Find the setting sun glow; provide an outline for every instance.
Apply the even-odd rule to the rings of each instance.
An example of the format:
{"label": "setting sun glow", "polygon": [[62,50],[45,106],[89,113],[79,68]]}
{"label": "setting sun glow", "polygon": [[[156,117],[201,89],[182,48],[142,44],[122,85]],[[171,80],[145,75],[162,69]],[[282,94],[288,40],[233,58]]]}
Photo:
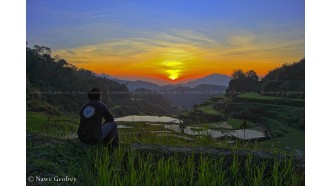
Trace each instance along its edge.
{"label": "setting sun glow", "polygon": [[179,74],[180,70],[167,70],[165,71],[169,74],[169,78],[172,80],[176,80],[179,76]]}
{"label": "setting sun glow", "polygon": [[165,71],[168,75],[169,79],[174,80],[178,79],[179,75],[180,74],[183,63],[182,62],[174,61],[166,61],[162,63],[166,69]]}

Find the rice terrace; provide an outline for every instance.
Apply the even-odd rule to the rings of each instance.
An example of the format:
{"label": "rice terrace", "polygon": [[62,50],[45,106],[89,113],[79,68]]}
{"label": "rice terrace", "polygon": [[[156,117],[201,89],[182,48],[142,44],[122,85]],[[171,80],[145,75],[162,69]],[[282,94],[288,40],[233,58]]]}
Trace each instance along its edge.
{"label": "rice terrace", "polygon": [[[167,185],[171,184],[184,185],[196,184],[205,185],[225,185],[229,184],[256,185],[274,185],[279,184],[300,185],[304,179],[304,149],[302,144],[304,139],[304,133],[298,129],[283,125],[274,119],[268,118],[273,122],[278,122],[277,126],[270,128],[270,134],[266,135],[262,128],[263,126],[249,121],[249,129],[240,129],[239,124],[245,122],[240,119],[230,118],[226,121],[186,124],[182,121],[178,124],[175,119],[166,121],[158,120],[159,116],[148,116],[148,121],[139,119],[133,120],[134,116],[126,117],[127,121],[118,117],[118,124],[121,146],[110,155],[105,147],[82,146],[75,135],[79,118],[73,114],[56,116],[38,112],[27,112],[28,124],[28,160],[33,166],[27,166],[28,174],[44,174],[48,176],[62,172],[63,175],[80,175],[77,179],[77,183],[88,183],[92,185],[106,185],[115,183],[119,185],[135,184],[140,185]],[[40,151],[44,152],[42,156],[37,155]],[[302,107],[290,107],[290,109],[298,109]],[[50,152],[49,145],[54,146]],[[275,111],[278,106],[273,106]]]}
{"label": "rice terrace", "polygon": [[117,1],[41,1],[27,0],[26,5],[26,167],[26,185],[85,185],[89,186],[128,185],[144,186],[173,185],[233,185],[276,186],[285,185],[296,186],[305,185],[305,1],[224,1],[165,0]]}

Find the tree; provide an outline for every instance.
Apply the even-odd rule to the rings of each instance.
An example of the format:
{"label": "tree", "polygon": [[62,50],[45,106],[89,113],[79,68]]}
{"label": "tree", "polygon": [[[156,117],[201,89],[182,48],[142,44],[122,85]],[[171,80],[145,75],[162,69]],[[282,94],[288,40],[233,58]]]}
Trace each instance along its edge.
{"label": "tree", "polygon": [[253,91],[254,92],[259,90],[259,77],[255,71],[254,70],[250,70],[245,73],[240,69],[236,70],[235,69],[231,77],[232,78],[226,91],[226,94],[229,96],[233,97],[238,94],[242,93],[249,92]]}
{"label": "tree", "polygon": [[235,69],[231,77],[233,79],[241,79],[241,80],[246,78],[246,76],[242,70],[240,69],[236,70]]}
{"label": "tree", "polygon": [[67,60],[61,59],[57,62],[60,66],[62,66],[63,67],[68,65],[69,64],[65,61]]}
{"label": "tree", "polygon": [[250,70],[246,72],[246,77],[251,81],[256,81],[256,83],[259,79],[259,76],[257,74],[254,70]]}
{"label": "tree", "polygon": [[50,56],[52,52],[50,48],[45,46],[34,45],[34,48],[39,55],[41,56],[45,55],[49,55]]}
{"label": "tree", "polygon": [[[26,47],[26,64],[27,86],[27,100],[30,101],[37,100],[40,102],[45,102],[58,108],[62,111],[75,111],[79,110],[81,106],[87,99],[85,92],[92,87],[97,87],[106,92],[123,92],[123,94],[103,94],[103,101],[108,105],[118,105],[122,106],[113,114],[124,115],[131,113],[137,113],[136,109],[134,109],[130,101],[127,87],[111,80],[103,79],[95,76],[91,71],[79,69],[65,60],[58,57],[50,58],[51,50],[47,47],[37,45],[32,48]],[[45,93],[38,95],[32,93],[36,91]]]}

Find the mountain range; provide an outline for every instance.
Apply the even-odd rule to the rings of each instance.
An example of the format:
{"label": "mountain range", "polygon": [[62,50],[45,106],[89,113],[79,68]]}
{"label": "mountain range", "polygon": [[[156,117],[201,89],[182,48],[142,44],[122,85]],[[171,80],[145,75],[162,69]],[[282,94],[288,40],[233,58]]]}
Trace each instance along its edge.
{"label": "mountain range", "polygon": [[212,85],[225,86],[227,87],[229,83],[230,79],[230,77],[226,75],[213,73],[209,75],[193,81],[188,82],[182,85],[185,87],[189,87],[193,88],[203,84],[206,85]]}
{"label": "mountain range", "polygon": [[124,80],[118,79],[107,74],[96,74],[96,76],[105,78],[110,79],[119,83],[124,84],[127,86],[130,91],[133,91],[137,89],[142,88],[157,91],[166,91],[174,89],[178,87],[185,87],[194,88],[200,86],[198,85],[203,85],[204,89],[205,90],[209,89],[207,85],[212,85],[213,90],[215,86],[219,86],[220,87],[224,86],[227,87],[229,83],[230,79],[230,77],[226,75],[214,73],[196,80],[190,81],[186,83],[180,84],[171,85],[171,84],[161,86],[151,82],[138,80],[134,81],[128,80]]}
{"label": "mountain range", "polygon": [[[214,73],[196,80],[190,81],[186,83],[180,84],[171,85],[171,84],[161,86],[150,82],[138,80],[135,81],[123,80],[118,79],[106,74],[95,74],[96,76],[106,78],[117,82],[126,85],[130,92],[134,95],[137,90],[144,90],[139,92],[152,92],[160,97],[164,98],[172,105],[178,105],[182,107],[187,109],[191,108],[195,104],[199,104],[206,100],[210,97],[215,95],[224,94],[229,83],[230,79],[227,75],[217,74]],[[147,99],[153,99],[149,96],[153,95],[149,93],[147,96],[138,97],[137,99],[144,101],[147,101]]]}

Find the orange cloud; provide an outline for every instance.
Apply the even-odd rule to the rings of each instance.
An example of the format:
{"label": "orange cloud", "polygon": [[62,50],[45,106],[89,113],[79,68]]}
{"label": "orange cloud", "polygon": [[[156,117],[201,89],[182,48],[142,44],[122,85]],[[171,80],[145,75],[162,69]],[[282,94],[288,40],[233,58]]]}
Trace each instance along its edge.
{"label": "orange cloud", "polygon": [[295,39],[291,40],[271,37],[267,37],[267,35],[241,34],[235,34],[229,35],[222,41],[218,41],[192,31],[182,30],[175,30],[171,33],[151,33],[149,38],[139,38],[119,39],[97,44],[81,46],[76,48],[59,49],[54,52],[66,59],[71,63],[79,67],[91,70],[97,73],[106,73],[116,77],[123,78],[154,79],[155,81],[168,82],[180,82],[214,73],[220,73],[230,75],[234,69],[241,69],[245,71],[253,68],[260,75],[264,75],[270,70],[286,62],[291,62],[296,61],[304,57],[304,40]]}

